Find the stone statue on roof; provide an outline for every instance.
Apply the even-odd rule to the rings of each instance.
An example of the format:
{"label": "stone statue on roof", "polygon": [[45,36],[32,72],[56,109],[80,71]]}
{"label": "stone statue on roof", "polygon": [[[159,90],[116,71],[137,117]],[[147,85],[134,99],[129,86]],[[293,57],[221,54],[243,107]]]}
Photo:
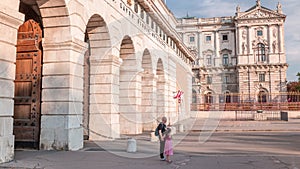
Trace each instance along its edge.
{"label": "stone statue on roof", "polygon": [[240,12],[240,5],[237,5],[236,10],[237,13]]}
{"label": "stone statue on roof", "polygon": [[282,6],[280,2],[278,2],[277,7],[277,11],[278,13],[282,13]]}
{"label": "stone statue on roof", "polygon": [[261,1],[260,0],[256,0],[256,6],[261,6]]}

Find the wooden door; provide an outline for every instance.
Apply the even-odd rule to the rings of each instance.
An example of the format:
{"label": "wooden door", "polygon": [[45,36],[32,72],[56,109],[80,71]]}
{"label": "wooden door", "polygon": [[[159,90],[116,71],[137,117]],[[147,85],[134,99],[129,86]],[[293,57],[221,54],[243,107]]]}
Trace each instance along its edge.
{"label": "wooden door", "polygon": [[22,25],[20,27],[18,31],[16,66],[15,87],[14,110],[14,133],[15,137],[16,147],[25,147],[38,148],[39,143],[40,127],[40,118],[41,82],[41,68],[42,52],[41,47],[42,35],[42,31],[38,23],[33,20],[28,20]]}

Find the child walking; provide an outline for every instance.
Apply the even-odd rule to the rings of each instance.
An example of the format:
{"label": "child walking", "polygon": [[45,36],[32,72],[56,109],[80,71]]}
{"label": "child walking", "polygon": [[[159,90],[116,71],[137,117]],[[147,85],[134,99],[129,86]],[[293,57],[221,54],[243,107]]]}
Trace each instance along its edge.
{"label": "child walking", "polygon": [[173,154],[173,148],[171,134],[171,128],[167,128],[165,135],[165,147],[164,152],[166,156],[166,161],[170,163],[173,161],[171,159],[170,161],[170,156],[174,155]]}

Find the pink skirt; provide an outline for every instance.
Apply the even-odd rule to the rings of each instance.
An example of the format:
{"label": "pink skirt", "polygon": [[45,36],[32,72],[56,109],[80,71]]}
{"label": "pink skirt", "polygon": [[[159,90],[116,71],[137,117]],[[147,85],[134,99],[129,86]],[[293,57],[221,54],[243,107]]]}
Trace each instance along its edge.
{"label": "pink skirt", "polygon": [[165,155],[173,155],[173,151],[172,140],[170,139],[166,139],[165,143],[165,147],[164,151]]}

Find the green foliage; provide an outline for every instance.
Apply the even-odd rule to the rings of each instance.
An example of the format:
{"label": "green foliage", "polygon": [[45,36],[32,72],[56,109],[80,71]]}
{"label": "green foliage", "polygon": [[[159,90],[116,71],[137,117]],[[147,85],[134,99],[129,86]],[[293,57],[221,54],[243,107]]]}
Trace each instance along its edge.
{"label": "green foliage", "polygon": [[298,76],[298,82],[300,82],[300,72],[298,72],[296,76]]}
{"label": "green foliage", "polygon": [[299,93],[300,89],[300,82],[289,82],[287,85],[287,91],[290,92],[297,92],[298,91]]}

